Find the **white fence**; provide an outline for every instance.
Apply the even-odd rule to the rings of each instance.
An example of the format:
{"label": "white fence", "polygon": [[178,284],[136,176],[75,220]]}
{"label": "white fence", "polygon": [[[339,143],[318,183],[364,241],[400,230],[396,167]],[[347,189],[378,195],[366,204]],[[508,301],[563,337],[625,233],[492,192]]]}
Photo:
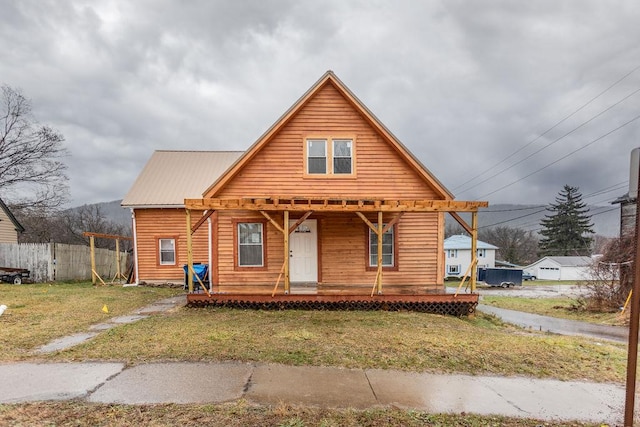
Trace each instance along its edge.
{"label": "white fence", "polygon": [[[91,280],[91,273],[90,247],[86,246],[51,243],[38,244],[24,243],[20,244],[8,243],[0,243],[0,267],[23,268],[31,271],[30,277],[35,282],[74,280]],[[117,274],[116,251],[97,248],[95,252],[96,271],[106,282]],[[120,270],[124,275],[126,272],[126,253],[120,252]]]}

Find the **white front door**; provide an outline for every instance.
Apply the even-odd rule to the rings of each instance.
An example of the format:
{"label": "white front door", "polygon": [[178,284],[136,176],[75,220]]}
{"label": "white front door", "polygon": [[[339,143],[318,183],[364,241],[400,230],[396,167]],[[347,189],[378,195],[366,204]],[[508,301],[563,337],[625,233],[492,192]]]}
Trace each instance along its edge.
{"label": "white front door", "polygon": [[[295,231],[291,233],[289,241],[290,257],[290,282],[311,282],[316,283],[318,279],[317,244],[317,220],[313,219],[311,220],[306,220],[297,227]],[[296,221],[292,219],[290,226],[294,225]]]}

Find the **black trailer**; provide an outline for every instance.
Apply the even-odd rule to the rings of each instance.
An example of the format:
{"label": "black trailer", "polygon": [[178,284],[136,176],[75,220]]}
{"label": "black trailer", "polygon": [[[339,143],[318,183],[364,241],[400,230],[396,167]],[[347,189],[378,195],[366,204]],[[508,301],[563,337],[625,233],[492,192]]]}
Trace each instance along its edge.
{"label": "black trailer", "polygon": [[522,269],[500,268],[478,268],[478,281],[483,282],[492,287],[503,287],[507,288],[511,286],[522,285],[522,277],[523,271]]}
{"label": "black trailer", "polygon": [[30,278],[30,271],[26,269],[6,267],[0,267],[0,281],[7,283],[16,284],[22,284],[25,280]]}

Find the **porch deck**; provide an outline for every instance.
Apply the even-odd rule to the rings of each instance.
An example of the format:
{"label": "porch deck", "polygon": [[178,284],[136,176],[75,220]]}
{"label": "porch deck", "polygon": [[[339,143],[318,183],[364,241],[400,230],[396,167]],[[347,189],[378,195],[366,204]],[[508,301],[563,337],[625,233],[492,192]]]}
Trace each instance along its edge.
{"label": "porch deck", "polygon": [[479,294],[461,294],[457,295],[443,293],[414,295],[402,294],[386,294],[370,296],[365,294],[325,293],[296,293],[287,295],[279,294],[273,296],[268,294],[226,293],[213,293],[209,294],[200,291],[187,294],[188,306],[208,306],[271,310],[297,309],[308,310],[374,310],[397,311],[414,311],[447,315],[451,315],[459,317],[468,315],[473,313],[478,303]]}

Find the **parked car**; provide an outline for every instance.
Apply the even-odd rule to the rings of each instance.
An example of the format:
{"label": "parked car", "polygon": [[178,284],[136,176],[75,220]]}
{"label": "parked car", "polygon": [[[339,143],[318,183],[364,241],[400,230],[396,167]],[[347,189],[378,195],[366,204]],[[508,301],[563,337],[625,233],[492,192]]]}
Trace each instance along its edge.
{"label": "parked car", "polygon": [[527,280],[536,280],[536,276],[531,274],[531,273],[524,271],[523,271],[522,275],[522,279],[526,281]]}

